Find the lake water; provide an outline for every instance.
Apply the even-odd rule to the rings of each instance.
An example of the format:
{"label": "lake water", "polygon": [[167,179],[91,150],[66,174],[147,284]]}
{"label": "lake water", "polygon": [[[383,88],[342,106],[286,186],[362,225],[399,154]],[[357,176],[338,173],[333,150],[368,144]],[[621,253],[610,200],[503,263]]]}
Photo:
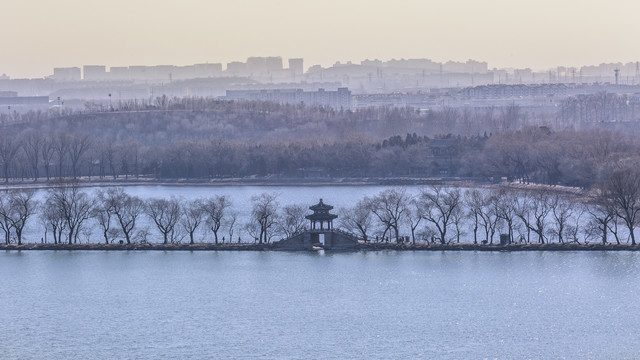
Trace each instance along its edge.
{"label": "lake water", "polygon": [[425,252],[316,253],[250,252],[122,252],[14,251],[0,253],[0,335],[0,357],[4,359],[154,359],[165,358],[196,359],[354,359],[640,359],[640,300],[640,254],[633,252],[527,252],[523,253]]}

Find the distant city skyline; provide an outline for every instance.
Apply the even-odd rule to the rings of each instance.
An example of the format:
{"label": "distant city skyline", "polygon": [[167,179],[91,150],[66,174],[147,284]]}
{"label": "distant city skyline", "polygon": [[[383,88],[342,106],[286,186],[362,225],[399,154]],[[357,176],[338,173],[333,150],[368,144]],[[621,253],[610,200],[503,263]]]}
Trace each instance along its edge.
{"label": "distant city skyline", "polygon": [[292,0],[248,0],[232,2],[196,0],[175,1],[159,0],[151,4],[141,0],[113,0],[108,3],[82,0],[29,0],[3,3],[0,13],[0,30],[3,56],[0,60],[0,74],[5,73],[13,78],[38,78],[50,74],[54,67],[106,64],[110,66],[211,63],[226,63],[254,56],[281,56],[285,58],[305,58],[305,68],[317,64],[327,67],[338,61],[374,59],[427,58],[437,62],[475,60],[488,62],[491,68],[529,68],[538,71],[560,66],[579,66],[640,60],[640,47],[635,46],[636,14],[640,12],[640,2],[625,0],[579,0],[552,1],[462,0],[446,1],[397,0],[393,2],[373,0],[327,0],[320,2]]}
{"label": "distant city skyline", "polygon": [[[171,81],[172,74],[175,80],[203,77],[238,76],[264,76],[270,74],[272,70],[256,71],[251,69],[251,59],[277,59],[280,64],[273,70],[279,75],[288,74],[293,69],[296,74],[293,78],[309,71],[317,71],[321,68],[328,70],[339,68],[347,65],[364,66],[376,66],[396,68],[418,69],[423,68],[424,62],[431,63],[432,71],[436,71],[439,63],[441,73],[482,73],[493,72],[497,74],[504,73],[514,75],[526,73],[549,74],[555,76],[561,73],[575,77],[580,76],[583,69],[588,71],[588,75],[613,76],[613,69],[617,69],[622,76],[637,78],[640,70],[640,60],[624,62],[620,61],[574,66],[562,64],[549,67],[545,69],[537,69],[529,67],[497,67],[477,59],[468,59],[464,61],[449,60],[441,62],[437,62],[427,58],[411,58],[371,59],[338,61],[329,65],[309,64],[304,58],[284,58],[280,56],[273,56],[267,57],[253,56],[246,59],[231,61],[227,63],[217,62],[209,62],[197,64],[132,64],[121,66],[114,66],[102,63],[88,64],[76,64],[50,68],[44,75],[25,79],[37,79],[48,78],[60,80],[88,80],[125,80],[129,78],[136,78],[134,71],[160,71],[167,74],[161,75]],[[20,79],[0,69],[0,79]],[[88,70],[92,72],[91,78],[87,77]]]}

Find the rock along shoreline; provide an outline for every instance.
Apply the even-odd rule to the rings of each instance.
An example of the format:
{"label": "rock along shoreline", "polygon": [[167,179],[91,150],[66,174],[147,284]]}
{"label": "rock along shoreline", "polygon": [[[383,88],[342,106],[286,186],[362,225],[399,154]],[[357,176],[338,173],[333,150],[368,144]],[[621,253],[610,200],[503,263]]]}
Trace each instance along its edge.
{"label": "rock along shoreline", "polygon": [[[640,245],[620,244],[564,244],[530,244],[486,245],[469,243],[447,244],[416,244],[378,243],[360,243],[354,249],[346,250],[326,250],[334,252],[357,251],[483,251],[513,252],[530,251],[640,251]],[[219,244],[207,243],[185,244],[159,244],[155,243],[117,244],[75,244],[27,243],[22,245],[12,244],[0,244],[0,250],[11,251],[117,251],[292,251],[279,249],[272,244],[252,244],[232,243]],[[299,250],[302,251],[316,251],[322,248],[311,250]]]}

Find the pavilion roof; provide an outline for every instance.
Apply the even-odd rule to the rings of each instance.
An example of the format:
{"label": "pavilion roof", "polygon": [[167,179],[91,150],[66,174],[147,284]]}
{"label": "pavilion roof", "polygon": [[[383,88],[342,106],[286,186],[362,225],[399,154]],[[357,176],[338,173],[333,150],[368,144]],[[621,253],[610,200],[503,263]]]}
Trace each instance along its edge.
{"label": "pavilion roof", "polygon": [[339,216],[335,214],[325,213],[316,213],[308,215],[304,217],[309,220],[322,221],[326,221],[335,219]]}
{"label": "pavilion roof", "polygon": [[320,199],[318,204],[309,207],[309,209],[315,211],[313,212],[320,211],[328,211],[334,208],[333,207],[333,206],[325,204],[324,204],[322,199]]}

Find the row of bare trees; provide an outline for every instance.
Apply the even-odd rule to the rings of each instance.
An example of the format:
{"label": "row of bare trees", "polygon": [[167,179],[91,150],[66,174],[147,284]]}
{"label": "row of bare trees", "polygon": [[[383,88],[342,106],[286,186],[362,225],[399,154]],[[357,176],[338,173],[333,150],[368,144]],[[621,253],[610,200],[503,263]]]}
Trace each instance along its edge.
{"label": "row of bare trees", "polygon": [[[492,245],[500,236],[509,243],[578,243],[585,241],[611,242],[636,244],[634,229],[640,224],[640,172],[628,169],[615,172],[606,180],[581,197],[548,188],[533,190],[516,190],[508,188],[487,189],[432,186],[410,193],[404,188],[390,188],[375,195],[365,197],[353,206],[340,211],[339,227],[354,234],[365,241],[428,242],[468,242]],[[99,229],[102,243],[120,243],[146,242],[150,234],[147,224],[155,228],[165,244],[184,241],[196,242],[195,233],[205,231],[214,243],[233,241],[235,234],[240,242],[242,233],[257,243],[268,243],[275,239],[291,236],[305,229],[308,210],[303,204],[281,204],[277,194],[264,193],[251,197],[251,211],[241,215],[234,209],[228,196],[219,195],[203,199],[186,200],[179,198],[153,198],[145,200],[127,193],[123,188],[111,187],[90,193],[80,188],[77,183],[57,183],[39,200],[34,190],[16,190],[0,193],[0,228],[4,234],[6,245],[14,241],[22,245],[25,226],[32,216],[37,214],[46,232],[42,242],[52,233],[54,243],[77,243]]]}
{"label": "row of bare trees", "polygon": [[237,215],[229,211],[231,204],[227,196],[216,196],[205,199],[198,199],[187,201],[173,197],[169,198],[152,198],[145,201],[136,196],[129,195],[122,188],[114,187],[97,191],[95,205],[91,210],[91,216],[97,220],[104,242],[108,244],[122,236],[128,245],[137,240],[145,241],[148,234],[146,229],[140,229],[135,225],[139,224],[139,219],[143,214],[154,224],[157,230],[161,235],[164,244],[177,242],[181,242],[183,237],[187,235],[191,244],[195,242],[194,234],[203,223],[211,230],[216,244],[218,243],[220,231],[224,220],[229,224],[229,242],[233,234]]}
{"label": "row of bare trees", "polygon": [[598,188],[587,200],[555,190],[469,189],[463,191],[457,188],[436,186],[426,188],[411,196],[404,189],[388,189],[373,197],[366,197],[351,208],[341,211],[341,224],[343,228],[356,234],[367,242],[374,236],[376,241],[421,242],[460,243],[462,238],[472,240],[474,244],[493,244],[497,239],[497,235],[504,237],[507,243],[575,243],[597,241],[607,244],[612,235],[618,244],[625,240],[636,245],[634,231],[640,221],[640,176],[623,172],[615,174]]}
{"label": "row of bare trees", "polygon": [[182,242],[186,237],[191,244],[195,243],[197,230],[204,229],[210,233],[213,242],[232,242],[235,234],[238,242],[242,241],[239,233],[243,231],[258,243],[268,243],[277,236],[290,236],[304,229],[307,207],[300,205],[288,205],[280,207],[277,195],[264,193],[253,197],[250,218],[244,226],[238,224],[238,213],[233,208],[228,196],[218,195],[203,199],[186,200],[176,197],[143,199],[129,194],[121,187],[111,187],[98,190],[91,194],[79,187],[77,182],[57,183],[47,191],[43,199],[38,201],[35,190],[12,190],[0,194],[0,227],[4,234],[6,245],[15,241],[20,246],[23,242],[23,233],[27,220],[37,214],[45,231],[41,241],[47,242],[47,235],[52,234],[54,244],[72,244],[88,240],[93,232],[98,229],[103,242],[107,244],[117,242],[129,244],[136,242],[146,242],[150,234],[147,224],[154,225],[164,244]]}
{"label": "row of bare trees", "polygon": [[631,96],[624,94],[620,95],[612,93],[602,92],[598,92],[600,93],[580,95],[568,97],[560,102],[557,117],[559,121],[563,126],[573,128],[582,128],[594,123],[614,122],[621,121],[626,122],[631,121],[636,122],[640,113],[640,97],[636,96]]}
{"label": "row of bare trees", "polygon": [[349,138],[337,143],[316,143],[246,144],[215,140],[167,144],[163,146],[143,146],[136,142],[105,142],[87,135],[66,135],[59,133],[49,136],[29,131],[19,136],[0,133],[0,172],[5,182],[15,180],[89,177],[96,177],[106,181],[142,175],[159,179],[173,178],[206,179],[225,177],[264,176],[273,175],[288,177],[321,176],[325,177],[416,176],[454,176],[517,180],[527,183],[561,184],[586,188],[605,179],[616,170],[631,162],[639,162],[637,141],[608,131],[572,131],[554,132],[546,128],[527,128],[493,135],[464,137],[444,136],[433,138],[412,134],[391,137],[378,142],[360,138]]}
{"label": "row of bare trees", "polygon": [[86,175],[86,158],[92,146],[92,138],[87,134],[75,136],[63,133],[59,133],[50,136],[46,136],[34,130],[28,130],[18,135],[7,133],[0,134],[0,161],[2,165],[2,176],[6,183],[10,178],[19,179],[31,178],[36,181],[43,176],[48,180],[54,177],[61,177],[66,176],[75,178],[80,175]]}

